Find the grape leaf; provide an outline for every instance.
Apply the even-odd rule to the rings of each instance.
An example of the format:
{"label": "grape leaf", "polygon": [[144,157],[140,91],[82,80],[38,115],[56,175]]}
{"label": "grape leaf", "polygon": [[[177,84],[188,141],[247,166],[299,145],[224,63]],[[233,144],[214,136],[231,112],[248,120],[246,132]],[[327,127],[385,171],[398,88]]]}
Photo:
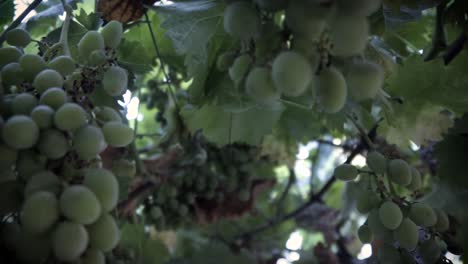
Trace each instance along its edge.
{"label": "grape leaf", "polygon": [[14,1],[10,0],[1,0],[0,3],[0,27],[8,23],[13,19],[15,12],[15,6]]}
{"label": "grape leaf", "polygon": [[101,20],[98,14],[94,13],[92,13],[88,14],[83,8],[81,8],[78,15],[75,15],[76,20],[87,29],[90,30],[97,30],[101,24]]}

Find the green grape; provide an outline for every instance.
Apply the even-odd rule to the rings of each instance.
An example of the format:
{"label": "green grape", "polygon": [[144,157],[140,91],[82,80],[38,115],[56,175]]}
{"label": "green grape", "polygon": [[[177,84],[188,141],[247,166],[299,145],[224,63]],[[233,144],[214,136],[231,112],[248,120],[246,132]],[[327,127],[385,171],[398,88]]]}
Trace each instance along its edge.
{"label": "green grape", "polygon": [[318,91],[319,101],[323,109],[327,113],[336,113],[340,111],[344,106],[346,102],[347,94],[347,87],[345,79],[340,71],[333,67],[329,67],[329,68],[322,70],[319,76],[318,83]]}
{"label": "green grape", "polygon": [[116,147],[123,147],[129,145],[133,141],[134,137],[134,132],[131,128],[124,124],[120,122],[113,121],[105,123],[102,129],[106,142],[111,146]]}
{"label": "green grape", "polygon": [[3,139],[8,146],[15,149],[25,149],[33,147],[37,143],[39,136],[39,129],[37,125],[30,117],[21,115],[15,115],[7,120],[3,127],[2,132]]}
{"label": "green grape", "polygon": [[151,217],[155,220],[160,218],[163,217],[163,213],[162,209],[158,206],[153,206],[152,208],[151,206],[150,213]]}
{"label": "green grape", "polygon": [[372,231],[368,225],[362,225],[358,230],[358,236],[362,244],[371,243],[373,240],[373,235]]}
{"label": "green grape", "polygon": [[54,116],[54,123],[57,128],[64,131],[71,131],[77,129],[81,127],[87,123],[87,117],[86,113],[83,108],[79,105],[74,103],[65,103],[57,110]]}
{"label": "green grape", "polygon": [[65,156],[69,149],[69,144],[67,139],[63,132],[55,129],[49,129],[42,131],[37,145],[39,152],[45,156],[50,159],[57,159],[61,158]]}
{"label": "green grape", "polygon": [[12,62],[4,66],[1,70],[1,80],[4,84],[8,86],[11,85],[19,85],[24,81],[23,70],[20,65],[20,64],[16,62]]}
{"label": "green grape", "polygon": [[78,48],[80,56],[85,60],[88,60],[92,52],[96,50],[103,50],[105,46],[103,37],[99,32],[95,31],[88,31],[80,40],[78,43]]}
{"label": "green grape", "polygon": [[331,50],[331,54],[335,56],[342,56],[344,57],[361,54],[365,49],[367,44],[367,40],[369,35],[369,26],[368,21],[366,17],[344,16],[335,16],[335,19],[332,21],[331,26],[330,38],[333,45]]}
{"label": "green grape", "polygon": [[101,213],[101,207],[98,199],[94,193],[88,188],[84,186],[80,185],[73,185],[66,188],[61,195],[59,201],[60,207],[62,214],[70,220],[82,224],[90,224],[96,221],[99,217]]}
{"label": "green grape", "polygon": [[2,143],[0,143],[0,171],[4,171],[9,168],[15,164],[18,157],[18,152],[14,149],[11,148],[7,146]]}
{"label": "green grape", "polygon": [[101,33],[102,36],[104,41],[105,46],[113,49],[117,48],[120,43],[122,39],[123,33],[123,28],[121,22],[113,20],[109,22],[102,28]]}
{"label": "green grape", "polygon": [[2,68],[9,63],[18,62],[20,58],[22,55],[22,53],[18,48],[14,47],[3,47],[1,48],[0,49],[0,68]]}
{"label": "green grape", "polygon": [[29,34],[26,30],[20,28],[16,28],[11,30],[6,33],[6,39],[7,43],[13,46],[21,47],[25,47],[31,42],[31,38]]}
{"label": "green grape", "polygon": [[67,99],[67,96],[65,91],[61,88],[54,87],[48,89],[43,93],[42,94],[39,100],[39,103],[42,104],[47,105],[56,110],[66,103]]}
{"label": "green grape", "polygon": [[363,214],[367,214],[368,213],[375,208],[380,204],[380,197],[374,191],[370,190],[366,190],[358,193],[357,202],[356,206],[358,211]]}
{"label": "green grape", "polygon": [[46,129],[51,127],[53,123],[53,117],[55,113],[53,109],[50,107],[46,105],[38,105],[32,110],[30,115],[31,117],[41,130],[42,129]]}
{"label": "green grape", "polygon": [[90,125],[86,125],[77,130],[73,136],[72,140],[73,142],[73,148],[81,159],[89,160],[95,157],[104,150],[107,146],[105,141],[104,136],[100,128]]}
{"label": "green grape", "polygon": [[334,172],[334,176],[338,179],[344,181],[350,181],[356,179],[357,175],[358,175],[358,171],[356,167],[350,164],[342,164],[335,168]]}
{"label": "green grape", "polygon": [[234,61],[232,65],[229,69],[229,75],[231,79],[234,83],[239,84],[244,78],[246,74],[247,74],[252,63],[252,59],[249,54],[244,54],[239,56],[234,60]]}
{"label": "green grape", "polygon": [[450,226],[450,224],[448,216],[443,210],[436,208],[434,210],[435,214],[436,212],[437,221],[434,227],[437,231],[442,232],[444,232],[448,230]]}
{"label": "green grape", "polygon": [[372,62],[364,61],[360,61],[362,62],[357,62],[350,66],[348,72],[347,70],[346,79],[351,97],[356,101],[360,101],[368,99],[372,99],[376,97],[380,89],[382,88],[384,80],[384,73],[382,68],[377,64]]}
{"label": "green grape", "polygon": [[379,261],[379,264],[394,264],[401,263],[401,260],[399,251],[391,245],[384,244],[379,248],[377,256]]}
{"label": "green grape", "polygon": [[402,186],[408,186],[411,182],[411,176],[412,176],[410,167],[406,161],[399,159],[394,159],[389,162],[388,167],[388,175],[391,180],[392,181]]}
{"label": "green grape", "polygon": [[286,8],[288,5],[288,0],[254,0],[255,3],[262,9],[270,11],[277,11]]}
{"label": "green grape", "polygon": [[38,102],[37,98],[31,94],[27,93],[23,93],[16,95],[12,102],[12,112],[16,115],[29,115]]}
{"label": "green grape", "polygon": [[289,2],[288,6],[285,11],[285,20],[288,27],[297,35],[305,38],[311,40],[315,41],[319,39],[326,26],[327,22],[330,18],[333,12],[333,5],[322,5],[313,1],[301,0],[294,0]]}
{"label": "green grape", "polygon": [[39,191],[31,195],[25,200],[21,213],[21,222],[24,229],[32,234],[38,234],[47,232],[57,222],[59,218],[59,211],[58,202],[56,196],[52,193],[43,191]]}
{"label": "green grape", "polygon": [[384,155],[376,151],[372,151],[368,153],[366,161],[367,164],[372,171],[378,174],[384,174],[387,170],[387,161]]}
{"label": "green grape", "polygon": [[32,175],[45,169],[45,167],[46,159],[39,155],[33,151],[32,151],[26,150],[28,151],[23,151],[19,153],[18,159],[16,165],[16,169],[20,178],[24,180],[28,180]]}
{"label": "green grape", "polygon": [[47,65],[43,58],[38,55],[32,54],[24,54],[19,60],[20,65],[23,70],[23,74],[26,81],[31,82],[35,79],[36,75],[47,68]]}
{"label": "green grape", "polygon": [[128,80],[127,72],[122,68],[118,66],[112,66],[103,74],[102,85],[104,89],[109,95],[114,96],[119,96],[126,92]]}
{"label": "green grape", "polygon": [[95,107],[94,110],[93,110],[97,120],[103,123],[106,123],[111,121],[122,122],[122,118],[120,114],[117,111],[110,107],[104,106],[98,106],[100,107]]}
{"label": "green grape", "polygon": [[25,187],[24,191],[24,195],[26,198],[37,192],[45,192],[52,193],[58,195],[61,189],[61,182],[59,178],[53,172],[49,171],[42,171],[32,175],[28,181]]}
{"label": "green grape", "polygon": [[61,261],[70,262],[78,260],[80,256],[84,253],[88,245],[89,240],[89,236],[86,230],[83,225],[77,223],[65,221],[59,224],[55,229],[52,235],[52,245],[53,251],[57,259]]}
{"label": "green grape", "polygon": [[422,182],[421,175],[417,169],[413,167],[411,167],[411,181],[409,185],[406,187],[410,190],[414,190],[413,191],[420,189],[422,185]]}
{"label": "green grape", "polygon": [[89,64],[94,66],[98,66],[103,64],[107,62],[108,59],[104,50],[96,50],[92,52],[89,57]]}
{"label": "green grape", "polygon": [[274,59],[272,67],[272,75],[274,83],[278,89],[286,96],[294,97],[302,95],[307,89],[313,78],[313,68],[305,57],[293,51],[285,51],[281,53]]}
{"label": "green grape", "polygon": [[390,201],[386,201],[380,206],[379,210],[379,214],[380,220],[382,223],[387,229],[394,230],[401,224],[403,217],[402,211],[398,205]]}
{"label": "green grape", "polygon": [[434,226],[437,222],[437,215],[431,207],[425,204],[421,203],[412,204],[409,214],[410,219],[414,221],[417,225],[425,227],[429,227]]}
{"label": "green grape", "polygon": [[80,264],[104,264],[106,263],[104,254],[99,250],[93,249],[88,249],[81,258],[81,260]]}
{"label": "green grape", "polygon": [[90,240],[90,247],[100,250],[104,252],[108,252],[112,250],[116,246],[120,239],[120,232],[116,223],[114,219],[111,215],[107,214],[103,214],[96,222],[86,227],[89,234]]}
{"label": "green grape", "polygon": [[74,72],[76,68],[76,64],[74,60],[69,56],[62,55],[55,58],[51,60],[48,64],[49,68],[58,72],[64,77],[69,75],[73,73]]}
{"label": "green grape", "polygon": [[24,230],[20,230],[20,233],[18,234],[17,243],[15,246],[15,251],[16,255],[22,264],[30,264],[45,263],[51,252],[51,244],[50,239],[48,235],[37,235],[29,233]]}
{"label": "green grape", "polygon": [[64,83],[64,79],[60,73],[54,70],[50,69],[42,70],[39,74],[38,73],[34,79],[33,85],[36,89],[39,94],[41,94],[51,87],[62,87]]}
{"label": "green grape", "polygon": [[425,264],[433,264],[437,263],[437,261],[441,256],[442,252],[439,245],[435,239],[430,239],[421,243],[418,250]]}
{"label": "green grape", "polygon": [[299,36],[295,36],[292,41],[291,45],[293,50],[299,53],[308,58],[313,68],[314,72],[317,68],[320,62],[320,57],[317,50],[316,44],[312,41],[306,38]]}
{"label": "green grape", "polygon": [[122,159],[118,159],[120,160],[114,160],[112,163],[112,171],[116,177],[120,177],[131,178],[135,176],[136,174],[136,165],[134,161]]}
{"label": "green grape", "polygon": [[340,15],[359,16],[368,16],[375,12],[380,8],[381,4],[381,0],[355,0],[351,1],[347,0],[337,0],[338,7],[340,14]]}
{"label": "green grape", "polygon": [[225,52],[218,56],[216,66],[217,64],[217,69],[222,72],[227,71],[233,63],[236,57],[236,53],[231,51],[227,51],[229,52]]}
{"label": "green grape", "polygon": [[224,16],[224,30],[233,37],[244,41],[248,40],[252,38],[256,35],[260,28],[261,21],[259,16],[253,5],[249,3],[245,2],[235,2],[228,5],[225,11]]}
{"label": "green grape", "polygon": [[413,251],[416,247],[418,243],[419,237],[418,228],[416,224],[414,222],[407,218],[405,218],[397,229],[395,229],[394,234],[395,240],[399,242],[400,246],[400,247],[404,248],[409,251]]}
{"label": "green grape", "polygon": [[101,207],[103,212],[108,212],[115,208],[116,204],[117,205],[119,193],[119,185],[117,180],[113,174],[109,171],[105,169],[99,168],[90,168],[82,171],[84,178],[83,184],[91,190],[96,196],[101,203]]}
{"label": "green grape", "polygon": [[271,76],[271,72],[268,68],[256,67],[251,70],[247,77],[245,86],[247,94],[254,100],[261,103],[266,103],[274,101],[279,99],[280,95],[274,86],[273,81]]}

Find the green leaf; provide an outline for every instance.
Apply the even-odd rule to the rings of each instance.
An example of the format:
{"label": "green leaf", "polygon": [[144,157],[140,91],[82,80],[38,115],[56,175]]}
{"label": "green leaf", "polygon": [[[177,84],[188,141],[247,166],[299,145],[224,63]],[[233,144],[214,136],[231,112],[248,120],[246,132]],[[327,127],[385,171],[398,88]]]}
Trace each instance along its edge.
{"label": "green leaf", "polygon": [[100,26],[101,22],[100,16],[96,13],[92,13],[88,14],[83,8],[81,8],[78,15],[75,15],[75,19],[88,30],[98,30],[99,26]]}
{"label": "green leaf", "polygon": [[144,48],[140,42],[135,41],[131,41],[124,39],[122,43],[118,46],[118,56],[119,64],[125,68],[135,73],[142,74],[146,73],[152,70],[152,63],[155,56],[148,56],[148,53],[141,52]]}
{"label": "green leaf", "polygon": [[1,0],[0,3],[0,27],[1,27],[6,24],[13,20],[15,12],[15,5],[13,0]]}

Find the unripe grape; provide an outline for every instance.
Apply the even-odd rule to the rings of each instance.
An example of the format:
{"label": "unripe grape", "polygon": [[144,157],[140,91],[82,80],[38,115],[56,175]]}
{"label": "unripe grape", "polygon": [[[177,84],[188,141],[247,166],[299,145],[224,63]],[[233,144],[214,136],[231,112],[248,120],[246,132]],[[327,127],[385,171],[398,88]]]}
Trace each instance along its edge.
{"label": "unripe grape", "polygon": [[255,3],[262,9],[270,11],[277,11],[286,8],[288,5],[288,0],[254,0]]}
{"label": "unripe grape", "polygon": [[392,181],[402,186],[408,186],[411,182],[411,176],[412,176],[410,167],[406,161],[399,159],[394,159],[396,160],[391,160],[388,165],[388,175],[391,181]]}
{"label": "unripe grape", "polygon": [[319,101],[323,109],[327,113],[336,113],[340,111],[344,106],[346,102],[347,92],[347,87],[345,79],[340,71],[333,67],[329,67],[329,68],[322,70],[319,76],[318,81],[318,93]]}
{"label": "unripe grape", "polygon": [[88,60],[90,65],[97,66],[101,65],[107,62],[108,59],[104,50],[94,50],[90,55]]}
{"label": "unripe grape", "polygon": [[406,187],[410,190],[414,190],[413,191],[420,189],[422,185],[422,182],[421,175],[417,169],[413,167],[411,167],[411,181],[409,185]]}
{"label": "unripe grape", "polygon": [[4,171],[14,165],[17,159],[18,155],[17,151],[7,146],[2,143],[0,143],[0,171]]}
{"label": "unripe grape", "polygon": [[125,177],[130,178],[135,176],[136,172],[136,165],[134,161],[133,161],[121,159],[120,160],[116,160],[112,162],[112,171],[116,177]]}
{"label": "unripe grape", "polygon": [[105,46],[111,48],[117,48],[120,43],[122,39],[123,33],[123,29],[122,24],[118,21],[113,20],[108,23],[102,28],[101,33],[102,36],[104,41]]}
{"label": "unripe grape", "polygon": [[81,159],[89,160],[95,157],[107,147],[103,134],[100,128],[90,125],[86,125],[77,130],[73,136],[73,148]]}
{"label": "unripe grape", "polygon": [[114,96],[119,96],[126,92],[128,82],[128,78],[127,73],[124,69],[118,66],[112,66],[104,73],[102,81],[102,85],[104,89],[109,95]]}
{"label": "unripe grape", "polygon": [[287,96],[294,97],[299,96],[305,92],[313,78],[313,70],[311,65],[303,56],[293,51],[285,51],[281,53],[274,59],[272,67],[272,75],[274,83],[277,89]]}
{"label": "unripe grape", "polygon": [[358,62],[349,67],[346,75],[346,79],[349,90],[350,95],[354,100],[359,101],[375,98],[383,85],[384,79],[384,73],[382,69],[378,64],[371,62],[365,61],[361,61],[363,62]]}
{"label": "unripe grape", "polygon": [[252,63],[252,59],[248,54],[245,54],[238,56],[234,61],[232,65],[229,69],[229,75],[231,79],[232,80],[237,84],[241,82],[244,78],[246,74],[247,74]]}
{"label": "unripe grape", "polygon": [[58,72],[64,77],[71,74],[75,71],[76,67],[76,64],[74,60],[69,56],[68,56],[62,55],[64,56],[59,56],[51,60],[48,64],[49,68]]}
{"label": "unripe grape", "polygon": [[334,176],[338,179],[344,181],[350,181],[356,179],[357,175],[358,175],[358,171],[356,167],[350,164],[342,164],[335,168],[334,172]]}
{"label": "unripe grape", "polygon": [[26,30],[20,28],[16,28],[11,30],[6,33],[6,39],[7,43],[13,46],[21,47],[25,47],[30,43],[31,39],[30,35],[29,34]]}
{"label": "unripe grape", "polygon": [[429,206],[425,204],[421,203],[417,203],[412,205],[409,214],[409,216],[417,225],[425,227],[429,227],[434,226],[437,222],[437,216],[433,209]]}
{"label": "unripe grape", "polygon": [[66,100],[67,100],[66,96],[66,92],[61,88],[54,87],[46,90],[41,96],[39,102],[41,104],[47,105],[56,110],[64,104],[65,104]]}
{"label": "unripe grape", "polygon": [[41,94],[51,87],[62,87],[64,82],[62,75],[56,71],[51,69],[47,69],[42,71],[34,78],[33,86],[35,87],[39,94]]}
{"label": "unripe grape", "polygon": [[2,131],[3,139],[7,145],[15,149],[25,149],[30,148],[36,144],[38,140],[39,136],[39,129],[37,125],[30,117],[22,115],[15,115],[7,120],[3,127]]}
{"label": "unripe grape", "polygon": [[74,103],[65,103],[57,110],[54,116],[54,123],[57,128],[64,131],[71,131],[79,128],[87,123],[87,118],[86,113],[83,108],[79,105]]}
{"label": "unripe grape", "polygon": [[229,52],[225,52],[218,56],[217,61],[217,68],[218,70],[223,72],[228,70],[233,63],[236,57],[236,53],[235,52],[227,51]]}
{"label": "unripe grape", "polygon": [[59,224],[56,228],[52,235],[52,245],[53,251],[58,260],[68,262],[76,261],[85,251],[88,245],[89,237],[87,232],[83,225],[72,222],[65,221]]}
{"label": "unripe grape", "polygon": [[233,37],[242,40],[248,40],[257,34],[260,28],[260,19],[258,14],[253,5],[249,3],[245,2],[235,2],[228,5],[225,11],[224,16],[224,30]]}
{"label": "unripe grape", "polygon": [[271,102],[279,99],[280,95],[274,86],[273,81],[271,76],[271,72],[268,68],[256,67],[250,71],[247,77],[245,86],[247,95],[253,99],[257,102],[264,103]]}
{"label": "unripe grape", "polygon": [[40,129],[44,129],[49,128],[52,126],[53,122],[53,117],[55,113],[53,109],[46,105],[38,105],[32,110],[30,115],[31,117],[38,126]]}
{"label": "unripe grape", "polygon": [[6,85],[20,85],[24,80],[23,70],[20,65],[20,64],[16,62],[12,62],[4,66],[1,70],[1,82]]}
{"label": "unripe grape", "polygon": [[367,40],[369,35],[369,26],[368,21],[366,17],[342,16],[335,16],[335,19],[332,21],[331,26],[330,38],[333,44],[333,47],[331,51],[332,55],[337,56],[349,56],[361,54],[365,49],[367,44]]}
{"label": "unripe grape", "polygon": [[128,145],[133,141],[134,137],[134,132],[131,128],[124,124],[120,122],[112,121],[113,122],[108,122],[102,127],[102,131],[104,135],[106,141],[110,146],[117,147],[123,147]]}
{"label": "unripe grape", "polygon": [[26,185],[24,190],[24,194],[26,198],[37,192],[44,192],[53,193],[54,195],[58,195],[61,189],[61,182],[59,178],[53,172],[49,171],[42,171],[32,175],[28,181]]}
{"label": "unripe grape", "polygon": [[411,251],[415,249],[418,243],[419,237],[418,228],[416,224],[414,222],[407,218],[405,218],[401,223],[399,227],[394,231],[394,234],[395,240],[399,242],[400,246],[400,247],[404,248],[409,251]]}
{"label": "unripe grape", "polygon": [[58,221],[59,217],[59,209],[58,202],[54,194],[48,192],[40,191],[30,195],[25,201],[21,213],[21,221],[22,225],[26,231],[35,234],[45,233]]}
{"label": "unripe grape", "polygon": [[359,192],[358,195],[357,202],[356,206],[358,211],[363,214],[367,214],[368,213],[379,205],[380,201],[380,197],[374,192],[370,190],[364,190],[366,191]]}
{"label": "unripe grape", "polygon": [[293,40],[291,45],[293,50],[301,54],[307,58],[308,58],[309,62],[312,66],[313,71],[315,72],[320,62],[320,55],[318,54],[316,44],[312,41],[306,38],[299,36],[294,36]]}
{"label": "unripe grape", "polygon": [[61,195],[59,203],[63,215],[72,221],[82,224],[90,224],[96,221],[99,217],[101,213],[101,207],[98,199],[94,193],[88,188],[84,186],[80,185],[73,185],[66,188]]}
{"label": "unripe grape", "polygon": [[449,219],[446,213],[443,210],[436,208],[434,210],[436,214],[437,220],[437,221],[434,227],[437,231],[442,232],[446,231],[449,229],[450,225]]}
{"label": "unripe grape", "polygon": [[112,122],[110,121],[122,122],[122,118],[120,114],[117,111],[110,107],[104,106],[94,107],[94,113],[96,117],[97,120],[103,123]]}
{"label": "unripe grape", "polygon": [[376,151],[372,151],[368,153],[366,161],[367,164],[372,171],[378,174],[382,174],[386,172],[387,170],[387,159],[380,153]]}
{"label": "unripe grape", "polygon": [[78,48],[80,56],[85,60],[88,60],[92,52],[96,50],[104,49],[105,46],[103,37],[99,32],[95,31],[88,31],[80,40],[78,44]]}
{"label": "unripe grape", "polygon": [[338,7],[340,14],[354,16],[368,16],[375,12],[380,8],[381,4],[381,0],[355,0],[351,1],[347,0],[337,0]]}
{"label": "unripe grape", "polygon": [[436,240],[434,239],[430,239],[421,243],[419,250],[418,250],[424,262],[423,263],[433,264],[437,263],[437,261],[441,256],[442,253],[440,248]]}
{"label": "unripe grape", "polygon": [[50,159],[57,159],[61,158],[65,156],[69,149],[69,144],[67,139],[64,134],[60,131],[55,129],[46,129],[48,130],[42,131],[38,142],[38,146],[39,152],[45,156]]}
{"label": "unripe grape", "polygon": [[398,205],[390,201],[387,201],[383,203],[379,209],[379,216],[382,223],[385,227],[391,230],[393,230],[397,228],[401,223],[403,218],[402,212]]}
{"label": "unripe grape", "polygon": [[26,81],[31,82],[35,79],[36,75],[47,68],[47,65],[43,58],[38,55],[34,54],[24,54],[19,60],[20,65],[23,70],[24,77]]}
{"label": "unripe grape", "polygon": [[373,235],[372,231],[369,227],[368,225],[362,225],[358,230],[358,236],[362,244],[371,243],[373,240]]}
{"label": "unripe grape", "polygon": [[103,214],[96,222],[86,227],[89,234],[90,242],[90,247],[100,250],[104,252],[108,252],[112,250],[116,246],[120,239],[120,232],[116,223],[114,219],[111,215],[107,214]]}
{"label": "unripe grape", "polygon": [[379,264],[394,264],[401,263],[401,260],[400,255],[398,250],[392,246],[390,245],[384,244],[379,248],[378,252],[378,256]]}
{"label": "unripe grape", "polygon": [[90,168],[82,171],[84,178],[83,184],[91,190],[96,196],[100,202],[101,206],[103,212],[108,212],[115,208],[118,200],[119,192],[119,185],[117,180],[113,174],[109,171],[105,169],[99,168]]}
{"label": "unripe grape", "polygon": [[327,20],[329,20],[331,15],[333,12],[333,5],[322,5],[318,3],[312,1],[302,0],[294,0],[290,1],[285,11],[285,20],[287,25],[295,34],[303,37],[312,41],[318,40],[326,26]]}
{"label": "unripe grape", "polygon": [[22,55],[22,53],[18,48],[14,47],[3,47],[1,48],[0,49],[0,68],[2,68],[9,63],[18,62],[20,58]]}
{"label": "unripe grape", "polygon": [[106,263],[104,254],[99,250],[93,249],[88,249],[84,254],[81,259],[81,260],[80,264],[104,264]]}
{"label": "unripe grape", "polygon": [[16,169],[18,173],[18,176],[24,180],[28,180],[32,175],[45,169],[45,167],[46,159],[39,155],[33,151],[21,151],[19,154],[18,159],[16,165]]}
{"label": "unripe grape", "polygon": [[37,104],[38,103],[36,97],[29,93],[22,93],[17,95],[16,95],[12,102],[12,105],[11,105],[13,113],[16,115],[29,115],[33,109]]}

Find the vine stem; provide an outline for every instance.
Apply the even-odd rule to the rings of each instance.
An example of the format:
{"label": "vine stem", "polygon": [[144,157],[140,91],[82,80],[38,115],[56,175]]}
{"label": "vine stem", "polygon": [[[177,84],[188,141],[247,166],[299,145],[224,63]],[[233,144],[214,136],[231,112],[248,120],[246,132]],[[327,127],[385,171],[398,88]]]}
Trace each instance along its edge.
{"label": "vine stem", "polygon": [[61,0],[62,4],[65,11],[66,15],[62,28],[60,37],[59,41],[62,45],[63,50],[63,54],[69,56],[71,55],[68,42],[68,35],[71,19],[73,15],[73,11],[71,7],[67,4],[66,4],[65,0]]}
{"label": "vine stem", "polygon": [[29,4],[27,8],[16,18],[0,36],[0,45],[2,45],[6,38],[6,33],[20,25],[24,18],[42,2],[42,0],[35,0],[30,4]]}

